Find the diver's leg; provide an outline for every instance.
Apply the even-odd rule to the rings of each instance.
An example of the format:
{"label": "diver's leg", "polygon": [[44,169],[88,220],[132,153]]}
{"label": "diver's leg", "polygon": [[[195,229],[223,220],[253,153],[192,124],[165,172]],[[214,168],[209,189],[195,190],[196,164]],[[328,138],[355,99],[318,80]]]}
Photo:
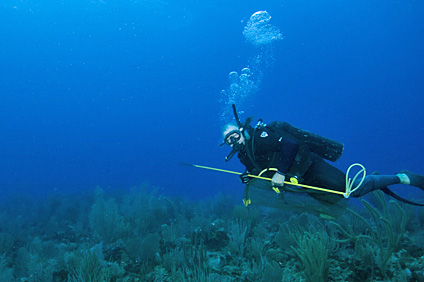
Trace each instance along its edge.
{"label": "diver's leg", "polygon": [[329,189],[337,191],[344,192],[345,190],[345,173],[328,163],[320,157],[312,153],[312,163],[310,167],[303,177],[303,184]]}
{"label": "diver's leg", "polygon": [[[325,188],[337,191],[345,192],[346,188],[346,177],[345,173],[331,165],[321,158],[314,155],[312,164],[304,177],[304,184]],[[350,195],[353,197],[360,197],[375,190],[382,189],[388,186],[401,183],[400,177],[396,175],[367,175],[359,188]],[[361,178],[356,180],[352,188],[355,188],[361,180]]]}
{"label": "diver's leg", "polygon": [[[396,175],[367,175],[359,188],[350,195],[353,197],[360,197],[370,192],[381,189],[385,188],[388,186],[396,184],[400,184],[401,182],[400,178]],[[357,179],[353,185],[353,189],[358,186],[361,180],[362,179]]]}
{"label": "diver's leg", "polygon": [[[371,175],[367,176],[359,189],[352,193],[352,197],[359,197],[364,195],[375,190],[382,189],[388,186],[396,184],[404,184],[413,186],[424,190],[424,176],[412,173],[408,171],[402,171],[396,175]],[[359,182],[361,180],[357,180],[355,184]]]}
{"label": "diver's leg", "polygon": [[420,189],[424,190],[424,177],[423,175],[419,175],[406,170],[402,170],[404,171],[399,171],[401,172],[396,175],[401,179],[401,184],[405,184],[420,188]]}

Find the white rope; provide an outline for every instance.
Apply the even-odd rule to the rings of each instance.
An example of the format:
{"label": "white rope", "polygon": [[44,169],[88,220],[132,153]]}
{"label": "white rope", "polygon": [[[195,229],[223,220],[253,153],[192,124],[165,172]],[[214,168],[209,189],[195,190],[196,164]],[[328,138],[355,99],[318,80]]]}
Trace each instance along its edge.
{"label": "white rope", "polygon": [[[366,171],[365,167],[361,164],[357,163],[353,164],[348,168],[346,175],[346,190],[344,194],[343,194],[345,198],[349,198],[351,194],[357,190],[362,184],[365,179],[366,175]],[[356,174],[353,179],[349,178],[349,174],[351,169],[356,166],[358,166],[361,168]],[[352,189],[352,187],[357,178],[362,172],[363,174],[362,178],[360,182],[356,187]]]}

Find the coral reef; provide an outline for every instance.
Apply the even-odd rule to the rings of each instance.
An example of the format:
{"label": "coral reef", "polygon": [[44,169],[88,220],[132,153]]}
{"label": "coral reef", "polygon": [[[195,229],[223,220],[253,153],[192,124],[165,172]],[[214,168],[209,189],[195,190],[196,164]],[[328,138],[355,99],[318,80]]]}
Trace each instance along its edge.
{"label": "coral reef", "polygon": [[252,206],[245,208],[230,196],[221,194],[212,199],[192,201],[160,195],[157,190],[146,185],[126,191],[104,191],[99,187],[83,194],[51,195],[44,198],[12,197],[2,200],[0,211],[0,280],[5,282],[12,281],[70,281],[111,281],[116,282],[139,281],[348,281],[424,281],[422,266],[424,259],[423,237],[424,211],[419,208],[415,209],[389,200],[379,192],[351,207],[341,218],[333,221],[326,220],[310,215]]}

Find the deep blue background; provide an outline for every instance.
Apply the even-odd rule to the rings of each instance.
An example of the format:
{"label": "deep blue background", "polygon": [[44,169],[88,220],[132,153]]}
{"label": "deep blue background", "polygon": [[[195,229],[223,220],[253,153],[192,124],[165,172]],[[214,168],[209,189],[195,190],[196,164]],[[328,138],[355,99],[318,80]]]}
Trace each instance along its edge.
{"label": "deep blue background", "polygon": [[245,116],[253,115],[266,121],[285,120],[295,125],[345,143],[345,153],[336,165],[344,171],[352,162],[361,162],[371,171],[378,170],[382,173],[393,173],[405,168],[424,174],[423,156],[424,118],[424,1],[342,1],[338,0],[278,1],[147,1],[66,1],[47,0],[43,1],[3,1],[0,8],[0,188],[3,194],[19,192],[79,191],[96,187],[124,189],[147,182],[167,193],[198,196],[214,195],[220,191],[242,194],[242,186],[235,176],[180,166],[180,161],[237,170],[243,169],[236,159],[226,164],[223,159],[230,149],[219,148],[222,105],[219,101],[220,91],[228,87],[227,75],[231,71],[240,71],[259,50],[245,41],[242,31],[251,14],[265,9],[272,15],[272,24],[280,28],[286,38],[273,44],[274,65],[266,69],[259,91],[247,100],[250,106]]}

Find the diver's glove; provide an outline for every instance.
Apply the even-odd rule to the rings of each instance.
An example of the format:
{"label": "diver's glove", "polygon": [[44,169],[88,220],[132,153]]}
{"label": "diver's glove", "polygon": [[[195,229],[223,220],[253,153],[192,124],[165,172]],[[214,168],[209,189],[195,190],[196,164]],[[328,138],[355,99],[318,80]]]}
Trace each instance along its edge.
{"label": "diver's glove", "polygon": [[281,187],[284,186],[285,176],[286,175],[282,173],[278,171],[277,171],[272,178],[272,180],[271,181],[273,186],[277,186]]}
{"label": "diver's glove", "polygon": [[248,184],[250,181],[251,179],[252,178],[247,175],[251,174],[247,171],[246,171],[239,176],[242,183],[244,184]]}

